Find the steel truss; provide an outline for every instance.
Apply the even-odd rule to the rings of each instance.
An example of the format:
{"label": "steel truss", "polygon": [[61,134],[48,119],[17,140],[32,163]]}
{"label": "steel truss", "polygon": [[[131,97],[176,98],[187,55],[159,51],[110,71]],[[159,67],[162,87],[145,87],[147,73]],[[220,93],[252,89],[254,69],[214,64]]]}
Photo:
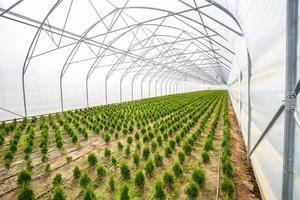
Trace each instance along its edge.
{"label": "steel truss", "polygon": [[[13,10],[27,1],[19,0],[7,8],[0,8],[0,17],[35,28],[36,30],[24,61],[22,72],[22,82],[24,109],[24,115],[12,112],[4,108],[0,109],[19,116],[28,116],[26,89],[26,73],[31,65],[31,60],[66,48],[71,48],[59,73],[61,110],[64,111],[64,77],[74,64],[89,61],[93,61],[85,75],[86,101],[86,106],[89,107],[89,80],[96,70],[108,69],[105,79],[105,99],[108,104],[108,83],[110,78],[120,71],[119,87],[120,102],[124,101],[123,93],[124,79],[129,79],[131,88],[131,99],[134,100],[134,83],[139,80],[141,98],[187,91],[187,82],[192,82],[214,84],[226,84],[228,76],[231,70],[232,59],[235,54],[225,36],[216,30],[207,23],[206,19],[211,20],[217,25],[239,37],[243,37],[243,31],[238,21],[233,14],[221,5],[212,0],[204,0],[205,4],[199,6],[200,0],[193,0],[191,5],[183,0],[177,0],[188,9],[177,12],[153,7],[131,6],[130,0],[126,0],[122,6],[115,5],[108,0],[104,0],[114,8],[105,15],[101,16],[101,8],[96,7],[92,0],[88,0],[91,6],[91,12],[95,12],[99,18],[82,33],[78,33],[67,30],[67,25],[72,14],[74,0],[65,0],[70,4],[66,8],[66,18],[62,19],[64,23],[62,28],[50,23],[49,17],[54,14],[56,10],[64,0],[57,0],[41,21],[17,13]],[[294,115],[295,107],[295,98],[299,91],[299,82],[295,86],[296,54],[297,28],[298,4],[297,0],[288,1],[287,18],[288,23],[287,31],[288,43],[287,63],[286,102],[279,109],[256,144],[251,145],[251,115],[252,111],[250,94],[251,90],[251,54],[247,50],[248,56],[247,92],[248,100],[248,135],[247,142],[248,158],[251,163],[251,156],[281,113],[285,112],[285,131],[283,189],[283,198],[292,200],[293,188],[293,169],[294,145],[295,119]],[[227,14],[235,23],[239,29],[239,31],[208,14],[205,8],[212,7]],[[55,46],[55,48],[42,52],[37,52],[36,48],[42,32],[46,33]],[[142,21],[130,15],[135,11],[139,11],[160,13],[161,15]],[[79,49],[87,46],[93,56],[88,55],[85,59],[76,59]],[[133,37],[126,48],[119,48],[116,44],[129,34]],[[102,33],[91,35],[92,31],[99,25],[103,25],[106,30]],[[105,59],[113,56],[116,60],[108,64],[100,64]],[[186,29],[171,24],[168,20],[173,20],[183,25]],[[172,34],[163,34],[159,32],[163,29],[172,30]],[[116,23],[123,23],[123,27],[116,27]],[[61,44],[64,39],[71,41],[66,44]],[[54,40],[54,36],[59,36],[59,41]],[[192,12],[195,18],[189,17]],[[151,96],[151,88],[155,90]],[[243,77],[241,73],[240,82]],[[145,85],[148,89],[144,91]]]}
{"label": "steel truss", "polygon": [[[177,80],[182,80],[182,77],[193,81],[214,84],[227,84],[224,75],[228,77],[231,67],[231,60],[221,53],[221,49],[234,56],[234,51],[219,41],[227,42],[225,37],[211,27],[205,24],[202,15],[213,20],[219,25],[236,34],[242,36],[242,31],[237,31],[225,24],[205,13],[202,9],[214,5],[210,2],[202,6],[198,6],[196,0],[192,6],[183,1],[179,1],[189,9],[178,12],[158,8],[146,7],[138,7],[128,6],[129,0],[126,1],[121,8],[108,1],[114,8],[111,12],[101,17],[98,10],[90,0],[93,10],[97,12],[99,19],[81,34],[71,32],[65,29],[72,11],[73,0],[69,0],[70,3],[66,11],[67,15],[64,21],[64,25],[62,29],[54,25],[50,24],[48,18],[54,13],[56,8],[59,7],[63,0],[58,0],[49,11],[41,22],[13,12],[11,9],[23,2],[21,0],[6,10],[2,10],[1,16],[37,28],[36,33],[29,48],[23,67],[22,74],[22,79],[24,106],[25,117],[27,114],[27,110],[25,81],[26,73],[30,65],[31,60],[64,48],[70,47],[72,49],[66,59],[64,64],[61,69],[60,80],[61,110],[64,111],[64,103],[63,78],[73,64],[89,60],[93,61],[86,75],[86,103],[89,108],[89,80],[95,71],[104,67],[109,68],[108,72],[105,79],[105,95],[106,103],[108,103],[108,80],[116,71],[123,71],[120,80],[120,101],[123,101],[122,91],[124,79],[130,75],[132,76],[131,83],[131,95],[133,100],[134,82],[141,78],[140,84],[141,88],[140,95],[143,99],[143,84],[148,79],[148,96],[150,97],[151,84],[154,80],[155,94],[157,96],[157,86],[160,81],[161,95],[164,82],[165,84],[165,93],[167,93],[167,85],[171,88],[179,84]],[[133,10],[158,11],[162,13],[162,16],[143,21],[139,21],[127,14]],[[56,48],[43,52],[36,52],[35,48],[38,44],[41,32],[47,33],[49,37],[55,44]],[[83,60],[75,61],[76,55],[82,46],[87,46],[95,57],[89,57]],[[129,44],[127,49],[121,49],[113,45],[127,35],[133,35],[132,41]],[[99,24],[103,24],[106,28],[106,32],[96,35],[91,36],[89,33]],[[174,19],[179,22],[190,28],[190,30],[186,30],[166,23],[167,19]],[[110,65],[101,66],[101,61],[108,56],[114,56],[117,60]],[[168,28],[179,34],[171,35],[157,33],[160,28]],[[201,20],[196,20],[184,14],[196,12]],[[65,38],[72,39],[74,42],[62,45],[61,42]],[[113,28],[118,20],[124,23],[123,27]],[[114,38],[108,41],[107,37],[114,33],[117,33]],[[128,24],[126,17],[132,19],[135,23]],[[60,37],[59,42],[55,41],[53,35],[57,35]],[[194,26],[196,25],[203,27],[204,32]],[[130,65],[126,67],[119,67],[127,63]],[[143,33],[146,37],[142,38],[139,33]],[[109,24],[105,19],[111,18]],[[199,76],[199,74],[205,75],[205,78]],[[98,37],[104,38],[99,42]],[[91,47],[98,49],[96,52]]]}

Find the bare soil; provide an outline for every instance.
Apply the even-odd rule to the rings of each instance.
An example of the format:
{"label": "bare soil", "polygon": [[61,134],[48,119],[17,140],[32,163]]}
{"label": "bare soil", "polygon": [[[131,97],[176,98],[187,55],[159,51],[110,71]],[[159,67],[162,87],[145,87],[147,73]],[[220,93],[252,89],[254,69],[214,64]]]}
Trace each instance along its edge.
{"label": "bare soil", "polygon": [[231,141],[232,149],[232,154],[231,158],[234,171],[234,180],[236,188],[236,192],[235,199],[242,200],[260,200],[262,199],[256,179],[252,168],[247,159],[247,153],[244,141],[232,106],[230,99],[229,100],[229,104],[228,108],[229,116],[229,121],[230,125],[232,142]]}

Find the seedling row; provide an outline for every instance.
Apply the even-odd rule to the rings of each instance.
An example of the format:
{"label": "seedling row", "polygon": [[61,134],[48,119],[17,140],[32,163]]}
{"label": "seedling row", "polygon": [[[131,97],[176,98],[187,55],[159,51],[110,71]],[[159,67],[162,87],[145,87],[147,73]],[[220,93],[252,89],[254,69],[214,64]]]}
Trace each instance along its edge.
{"label": "seedling row", "polygon": [[235,195],[235,186],[233,180],[233,168],[231,162],[231,146],[230,129],[228,115],[228,94],[224,91],[203,91],[184,94],[179,94],[83,109],[13,121],[9,123],[2,123],[0,127],[0,150],[1,154],[0,173],[0,198],[9,199],[125,199],[213,199],[220,192],[218,199],[233,199]]}

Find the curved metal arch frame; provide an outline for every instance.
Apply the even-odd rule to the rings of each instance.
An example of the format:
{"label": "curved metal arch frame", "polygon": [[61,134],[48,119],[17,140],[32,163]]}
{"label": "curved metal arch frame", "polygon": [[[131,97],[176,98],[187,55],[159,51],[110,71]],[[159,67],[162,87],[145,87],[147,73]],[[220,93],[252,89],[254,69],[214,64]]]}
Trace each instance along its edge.
{"label": "curved metal arch frame", "polygon": [[63,96],[63,85],[62,81],[63,77],[70,65],[70,60],[72,61],[76,54],[81,44],[89,32],[98,24],[104,20],[104,19],[117,11],[117,9],[114,9],[114,10],[107,14],[106,16],[99,20],[91,26],[81,35],[80,39],[73,48],[67,58],[61,70],[60,79],[60,91],[61,105],[62,111],[64,111]]}
{"label": "curved metal arch frame", "polygon": [[28,66],[30,62],[30,60],[26,59],[30,56],[28,55],[32,55],[36,46],[37,42],[37,38],[38,38],[41,31],[42,27],[46,21],[47,19],[55,9],[62,1],[63,0],[57,0],[57,1],[49,11],[43,20],[34,36],[29,48],[25,59],[24,62],[22,70],[22,90],[23,94],[24,112],[26,118],[27,116],[27,106],[26,101],[25,84],[25,74],[27,70]]}
{"label": "curved metal arch frame", "polygon": [[[58,4],[54,6],[45,18],[43,22],[40,26],[32,42],[32,44],[29,49],[28,54],[31,52],[33,55],[34,47],[32,51],[32,46],[36,46],[33,44],[37,42],[36,38],[38,38],[42,27],[49,15],[52,13],[62,0],[56,2],[58,3]],[[25,87],[24,78],[26,70],[24,71],[23,69],[23,83],[24,93],[23,91],[24,97],[24,104],[25,116],[27,116],[26,103],[25,91]],[[188,17],[179,14],[183,12],[178,13],[174,13],[166,10],[158,9],[158,10],[169,13],[172,17],[173,15],[176,16],[176,15],[186,18]],[[79,47],[79,44],[86,38],[82,37],[81,37],[79,41],[80,42],[77,42],[74,49],[72,49],[76,52]],[[62,70],[62,73],[61,80],[63,75],[66,71],[65,70],[65,65]],[[71,53],[68,58],[67,60],[71,57],[75,56],[76,55]],[[25,67],[28,56],[27,54],[27,56],[24,63],[24,67]],[[117,11],[120,9],[114,9],[112,12],[112,13]],[[207,28],[210,29],[210,28],[205,26],[204,24],[201,24],[202,26]],[[194,8],[190,10],[197,10],[197,8]],[[213,30],[210,30],[217,34],[219,34]],[[155,9],[153,8],[145,8],[148,9]],[[199,24],[199,22],[195,21],[194,22]],[[100,21],[95,24],[95,25],[96,26]],[[62,104],[62,111],[63,109],[63,103]],[[128,9],[131,7],[127,7],[126,9]],[[93,27],[90,27],[90,29],[93,29]],[[224,37],[222,36],[220,37],[224,39]],[[68,64],[68,63],[66,60],[66,63],[64,64]],[[61,99],[62,97],[62,92],[61,93]],[[27,66],[25,69],[27,69],[28,65]],[[62,91],[62,87],[61,86],[61,91]],[[149,85],[151,84],[150,82]],[[123,9],[125,9],[124,7]],[[63,100],[61,101],[63,102]],[[97,58],[96,59],[97,61]]]}
{"label": "curved metal arch frame", "polygon": [[[42,29],[49,15],[58,7],[62,0],[58,0],[54,5],[49,11],[40,25],[35,27],[38,29],[34,36],[29,48],[23,65],[22,72],[22,85],[23,97],[24,109],[25,117],[27,117],[27,109],[25,87],[25,75],[28,68],[30,64],[30,59],[31,59],[40,35]],[[248,61],[248,78],[247,76],[248,87],[247,91],[248,101],[248,148],[247,146],[248,152],[248,158],[250,161],[250,156],[249,151],[253,152],[258,145],[259,144],[254,145],[251,151],[251,142],[250,138],[251,134],[251,101],[250,97],[251,83],[251,56],[248,48],[247,47]],[[221,10],[233,19],[240,29],[240,33],[230,27],[224,27],[226,28],[239,35],[239,36],[243,36],[243,32],[241,27],[238,21],[231,12],[213,0],[204,0],[210,4]],[[284,173],[284,177],[287,184],[283,185],[283,195],[289,195],[288,199],[292,198],[293,187],[291,183],[292,178],[287,177]],[[186,77],[183,76],[180,80],[180,76],[178,73],[179,80],[175,74],[174,79],[176,91],[182,92],[187,90],[185,84],[180,81]],[[290,5],[294,5],[288,8],[293,11],[291,11],[291,15],[298,12],[298,5],[297,7],[298,2],[295,0],[291,0],[293,1],[288,1]],[[235,53],[216,41],[211,40],[216,44],[226,49],[233,54]],[[5,17],[7,11],[0,13],[0,17]],[[85,38],[79,40],[82,42],[86,42],[85,40],[89,41],[90,39]],[[222,63],[224,66],[223,70],[225,70],[227,65],[224,63]],[[223,58],[224,60],[230,63],[230,61],[224,57]],[[199,12],[203,15],[207,16],[204,12]],[[211,19],[218,23],[213,17],[209,19]],[[286,16],[290,19],[294,16]],[[166,84],[171,80],[170,76]],[[151,84],[151,81],[149,81],[149,89]],[[20,2],[23,0],[19,0],[16,5]],[[101,47],[106,45],[100,44]],[[185,3],[181,0],[178,0],[183,3]],[[174,15],[175,19],[178,16]],[[291,7],[295,8],[294,11]],[[216,52],[213,52],[219,56]],[[217,62],[221,62],[218,59]],[[219,36],[224,39],[226,38]],[[12,8],[15,6],[13,4]],[[75,44],[79,42],[77,41]],[[145,80],[143,76],[143,80]],[[285,163],[287,162],[285,159]],[[150,98],[150,91],[149,96]]]}
{"label": "curved metal arch frame", "polygon": [[[131,67],[127,68],[127,69],[122,76],[120,80],[120,100],[122,103],[122,82],[127,75],[128,75],[128,71],[132,70],[131,69]],[[177,29],[179,28],[175,28],[177,27],[168,26],[160,24],[160,26],[168,27]],[[149,69],[151,70],[148,70],[147,74],[145,76],[142,80],[143,81],[144,79],[148,74],[149,73],[151,72],[153,68]],[[132,100],[133,98],[133,90],[132,92]],[[147,25],[152,25],[150,24],[144,24]],[[150,86],[151,81],[149,84],[149,88]],[[150,87],[149,89],[149,94],[150,92]],[[156,24],[155,24],[156,26],[158,25]],[[179,29],[179,30],[183,30],[181,29]]]}
{"label": "curved metal arch frame", "polygon": [[[106,85],[105,89],[106,88],[105,92],[106,98],[106,104],[107,102],[107,77],[105,80],[105,87]],[[159,10],[161,11],[168,12],[165,10]],[[125,8],[123,9],[125,9],[129,8],[127,7]],[[188,17],[182,16],[186,18]],[[187,18],[191,20],[193,19]],[[169,11],[168,13],[170,13]],[[164,19],[165,19],[165,18],[164,17]],[[204,26],[204,25],[203,24],[203,26]],[[214,30],[214,32],[215,32],[215,31]],[[202,34],[203,34],[203,33],[202,32]],[[206,35],[206,37],[207,37],[207,36]],[[134,82],[134,79],[133,80]],[[121,92],[120,91],[120,93],[121,93]],[[121,98],[122,100],[122,97]]]}
{"label": "curved metal arch frame", "polygon": [[[143,84],[144,79],[146,76],[145,74],[145,76],[142,80],[141,85]],[[141,86],[141,95],[141,97],[143,93],[142,89],[143,90]],[[147,72],[149,72],[153,69],[151,69]],[[133,98],[133,93],[132,95],[132,100]],[[133,81],[135,80],[134,78]],[[191,57],[192,57],[192,56],[191,55]],[[187,60],[188,60],[188,59],[187,58]]]}
{"label": "curved metal arch frame", "polygon": [[[134,76],[132,79],[131,88],[132,86],[132,100],[133,98],[133,83],[137,78],[140,74],[141,72],[147,65],[144,65]],[[162,53],[163,55],[171,49],[171,46],[169,46],[169,47],[166,51]],[[168,58],[163,57],[164,58],[161,62],[157,63],[160,64]],[[141,97],[142,95],[143,91],[142,93],[142,87],[141,90]],[[152,56],[154,57],[158,56],[156,55]],[[166,68],[167,70],[169,69],[167,68]],[[141,84],[143,83],[142,81]],[[159,53],[161,53],[160,51]],[[174,63],[173,61],[172,63]],[[156,67],[155,65],[154,67]]]}
{"label": "curved metal arch frame", "polygon": [[[90,68],[89,72],[92,72],[86,77],[88,77],[90,76],[93,71],[94,65]],[[132,29],[130,29],[123,34],[122,34],[117,37],[120,38],[121,38],[122,35],[124,35],[124,34],[129,32],[132,31],[133,27]],[[88,92],[87,94],[87,106],[88,104]],[[107,98],[107,88],[106,90],[106,100]],[[86,91],[88,91],[88,87],[86,86]],[[98,58],[102,58],[101,57],[100,55],[97,59],[96,57],[96,61]],[[110,46],[114,43],[112,43],[108,46]],[[106,78],[106,82],[107,84],[107,80]],[[95,63],[98,61],[93,62]],[[87,82],[88,78],[86,80]],[[99,23],[98,21],[97,24]],[[108,49],[107,47],[106,50]],[[134,28],[136,28],[135,26]],[[87,85],[87,83],[85,84]],[[107,100],[106,101],[107,103]]]}
{"label": "curved metal arch frame", "polygon": [[[196,21],[183,15],[180,14],[186,12],[193,10],[197,10],[202,7],[198,7],[200,8],[195,8],[177,13],[174,13],[166,10],[160,9],[156,9],[164,12],[166,12],[170,15],[165,16],[165,18],[171,16],[177,15],[185,18],[195,22],[199,24],[200,23]],[[39,34],[44,23],[48,17],[55,9],[59,4],[57,5],[55,5],[51,11],[45,18],[43,22],[38,30],[36,35],[34,38],[32,43],[37,42],[36,38],[38,38]],[[69,55],[67,61],[72,55],[72,57],[76,55],[71,53],[75,51],[80,47],[77,44],[80,44],[84,39],[85,38],[81,36],[80,40],[76,43],[75,47]],[[24,88],[24,109],[26,113],[25,115],[27,115],[26,108],[25,88],[25,83],[23,84]],[[62,111],[63,109],[63,103],[62,86],[61,87],[61,97]],[[66,71],[65,70],[65,64],[62,70],[61,77],[62,80],[63,75]],[[95,26],[103,20],[102,18],[101,20],[96,23],[91,27],[89,29],[91,30]],[[120,10],[120,8],[116,8],[109,14],[111,14],[119,10]],[[126,5],[125,3],[125,5],[122,9],[122,10],[124,9],[135,8],[133,7],[125,7]],[[33,45],[31,45],[29,50],[28,53],[30,52]],[[150,8],[144,7],[147,9],[154,9],[156,8]],[[213,30],[210,30],[217,34],[219,34]],[[25,64],[28,57],[28,55],[25,60]],[[205,28],[205,25],[204,24],[200,24],[203,25]],[[223,39],[224,39],[224,37],[220,35]],[[89,30],[87,30],[87,34],[89,31]],[[24,74],[23,76],[24,78],[25,73],[22,74]],[[59,3],[63,0],[60,0]],[[33,49],[32,54],[34,50],[35,49]],[[62,85],[62,81],[61,81],[61,85]],[[207,27],[207,28],[211,29],[208,27]],[[64,63],[67,64],[67,63],[68,62]],[[68,68],[67,66],[66,70]]]}
{"label": "curved metal arch frame", "polygon": [[[179,14],[179,15],[191,20],[195,22],[197,21],[192,20],[194,19],[188,18],[185,16]],[[161,10],[160,8],[160,11],[162,11],[170,13],[171,12],[169,12],[165,10]],[[106,90],[106,103],[107,101],[107,88]],[[105,82],[106,84],[104,85],[107,85],[107,78],[105,79],[106,81]],[[130,7],[125,7],[127,8],[123,8],[121,9],[126,9]],[[218,34],[219,35],[216,31],[212,30],[214,32]],[[88,96],[87,94],[87,98],[88,99]],[[87,91],[89,90],[87,89],[86,89]],[[97,57],[96,60],[98,59]],[[204,24],[203,26],[205,26]],[[89,101],[87,100],[87,102]],[[88,106],[88,102],[87,104]]]}
{"label": "curved metal arch frame", "polygon": [[[137,73],[132,80],[134,81],[139,74],[140,71],[144,69],[142,68],[146,67],[144,65]],[[151,72],[153,68],[151,68],[148,72],[150,73]],[[121,82],[123,80],[121,77]],[[145,79],[143,77],[142,81]],[[121,97],[121,93],[120,91],[120,95]],[[129,69],[131,68],[126,68]],[[143,82],[140,83],[142,84]],[[154,55],[153,57],[155,57]],[[159,64],[160,64],[160,63],[159,62]],[[154,65],[154,67],[155,67],[155,66]],[[146,76],[145,75],[145,77],[146,77]],[[141,93],[142,93],[142,92],[141,91]],[[122,97],[121,98],[122,100]]]}

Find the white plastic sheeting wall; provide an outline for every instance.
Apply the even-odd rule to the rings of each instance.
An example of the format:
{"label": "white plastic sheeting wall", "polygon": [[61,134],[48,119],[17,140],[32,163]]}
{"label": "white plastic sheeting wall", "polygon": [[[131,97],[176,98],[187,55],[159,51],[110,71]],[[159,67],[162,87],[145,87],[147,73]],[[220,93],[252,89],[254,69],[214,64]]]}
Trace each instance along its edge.
{"label": "white plastic sheeting wall", "polygon": [[[77,41],[64,37],[60,40],[60,36],[41,30],[34,52],[34,58],[31,59],[24,77],[26,98],[27,115],[29,116],[61,111],[60,88],[60,72]],[[0,120],[10,119],[24,115],[22,84],[22,70],[26,55],[37,29],[33,27],[2,17],[0,19],[0,103]],[[105,91],[105,78],[109,71],[110,67],[100,67],[118,61],[112,54],[103,58],[88,80],[88,89],[86,89],[86,76],[95,59],[89,59],[95,56],[92,51],[97,52],[97,48],[81,44],[72,63],[62,78],[64,110],[87,107],[87,99],[86,94],[88,90],[90,106],[106,104]],[[100,19],[98,15],[103,17],[113,10],[114,6],[106,0],[98,1],[64,0],[47,19],[47,23],[54,27],[63,28],[71,1],[72,7],[65,27],[67,31],[80,35],[84,33],[86,29]],[[57,0],[25,0],[10,11],[42,22],[45,17]],[[124,80],[122,89],[123,101],[149,96],[148,86],[149,78],[144,80],[142,97],[141,94],[141,75],[133,83],[133,99],[131,95],[131,82],[134,73],[130,73]],[[120,102],[120,78],[129,65],[127,62],[131,60],[127,58],[118,66],[124,70],[116,71],[107,81],[107,103]],[[175,36],[180,34],[182,30],[195,34],[197,29],[203,31],[203,27],[198,24],[191,22],[189,27],[172,18],[168,18],[163,23],[167,25],[171,25],[181,29],[177,30],[164,27],[160,27],[156,33],[173,36],[169,38],[165,37],[166,41],[173,41]],[[178,1],[165,0],[162,4],[161,0],[150,1],[130,0],[127,6],[136,6],[155,7],[176,12],[190,8]],[[135,24],[128,14],[141,21],[146,20],[155,16],[159,17],[168,14],[164,11],[128,9],[123,16],[129,24]],[[179,77],[181,92],[212,88],[215,86],[202,85]],[[161,83],[161,79],[157,81],[157,95],[162,95],[174,93],[170,85],[174,85],[176,79]],[[131,40],[137,43],[131,34],[125,34],[113,46],[126,50]],[[105,33],[106,29],[105,24],[100,23],[88,33],[87,37]],[[0,7],[6,9],[18,0],[0,0]],[[126,27],[121,17],[115,24],[114,28]],[[151,82],[150,96],[154,96],[156,77]],[[115,5],[121,7],[128,1],[110,0]],[[195,20],[199,20],[199,16],[192,9],[192,14],[186,14]],[[54,49],[59,41],[63,48],[44,54],[40,54]],[[105,40],[109,41],[120,33],[116,32],[108,35]],[[113,15],[103,21],[108,25],[112,19]],[[217,10],[220,19],[227,15]],[[149,30],[148,35],[157,27],[147,26]],[[94,3],[99,12],[95,12],[90,2]],[[139,39],[148,37],[144,33],[140,33]],[[198,6],[207,4],[207,1],[199,1]],[[100,35],[96,41],[103,41],[105,37]],[[191,39],[186,35],[182,34],[183,39]],[[151,52],[146,56],[153,56],[155,52]],[[12,114],[2,109],[10,111],[19,115]],[[191,47],[188,51],[194,51]],[[205,73],[201,76],[205,79]],[[207,34],[213,35],[212,31]],[[195,31],[192,26],[197,27]],[[50,38],[52,37],[56,45]],[[220,31],[225,33],[224,29]]]}
{"label": "white plastic sheeting wall", "polygon": [[[248,66],[246,49],[248,48],[252,61],[251,92],[252,121],[251,126],[251,147],[253,147],[284,99],[284,82],[285,64],[286,0],[253,0],[249,1],[231,0],[215,0],[233,14],[239,22],[244,33],[244,37],[237,36],[221,26],[206,19],[207,23],[226,36],[236,54],[233,58],[232,70],[228,80],[229,90],[233,105],[247,146],[247,138],[248,107],[247,86]],[[21,78],[24,59],[29,47],[36,29],[20,23],[13,23],[9,20],[0,17],[0,106],[21,115],[24,114]],[[28,115],[34,115],[61,111],[59,85],[59,74],[66,57],[70,51],[71,46],[33,60],[26,74],[26,87],[28,110]],[[281,199],[283,136],[283,115],[281,115],[272,128],[252,155],[252,165],[258,180],[261,190],[265,199]],[[92,61],[88,60],[71,66],[72,70],[68,70],[63,79],[64,99],[65,110],[86,107],[86,99],[85,76]],[[77,0],[73,11],[78,15],[73,15],[67,30],[75,32],[80,32],[97,19],[97,15],[93,12],[82,12],[91,9],[82,1]],[[24,4],[16,7],[13,11],[41,21],[49,10],[55,1],[51,0],[26,0]],[[105,103],[104,89],[104,79],[107,73],[107,69],[96,69],[89,81],[89,104],[93,106]],[[300,135],[300,130],[297,126],[295,157],[294,199],[300,199],[300,158]],[[178,6],[177,2],[170,0],[143,1],[137,0],[135,4],[141,6],[145,4],[157,7],[179,11],[187,8],[183,5]],[[120,73],[116,73],[108,80],[108,102],[119,102],[119,85]],[[213,7],[208,7],[206,11],[214,14],[215,18],[238,30],[237,25],[221,11]],[[68,4],[64,1],[50,21],[56,21],[59,27],[64,26],[61,17],[65,17]],[[131,100],[131,79],[130,75],[124,80],[123,89],[123,100]],[[41,38],[37,47],[38,50],[46,50],[51,48],[53,44],[49,42],[49,36],[42,32]],[[225,88],[223,86],[217,87],[185,82],[185,89],[193,90]],[[140,80],[138,78],[134,83],[134,99],[141,98]],[[82,47],[75,60],[85,59],[90,52],[87,47]],[[11,119],[18,116],[0,109],[0,120]],[[112,7],[99,1],[93,1],[104,11],[100,15],[104,16]],[[5,0],[0,0],[0,7],[7,7],[17,1]],[[143,87],[144,91],[143,97],[148,97],[148,82],[145,80]],[[162,90],[158,87],[158,95],[167,94],[164,82]],[[146,12],[135,12],[135,16],[146,18]],[[150,96],[154,96],[154,81],[151,86]],[[100,31],[105,27],[101,26],[94,30],[94,32]],[[102,65],[108,63],[109,57],[102,61]],[[178,22],[168,21],[176,26]],[[185,0],[192,5],[193,0]],[[66,44],[70,41],[61,41]],[[207,3],[207,1],[196,1]],[[298,106],[300,101],[298,96]],[[300,112],[299,105],[297,109]]]}
{"label": "white plastic sheeting wall", "polygon": [[[75,45],[78,41],[65,37],[60,38],[60,34],[52,34],[46,31],[41,31],[34,50],[34,57],[30,61],[24,77],[27,114],[29,116],[53,112],[58,112],[62,110],[60,95],[60,76],[62,68]],[[20,18],[5,14],[0,20],[0,97],[0,120],[10,119],[24,115],[22,83],[22,70],[26,55],[37,29],[4,17],[8,16],[18,20]],[[111,67],[102,67],[108,64],[114,64],[117,60],[111,51],[102,60],[88,80],[88,87],[86,87],[86,77],[95,59],[94,53],[98,51],[96,47],[81,44],[71,64],[62,78],[63,102],[64,110],[87,107],[106,103],[105,92],[105,79]],[[115,5],[120,8],[128,1],[122,0],[82,1],[63,0],[47,19],[47,24],[51,24],[52,28],[57,27],[63,29],[64,25],[67,31],[81,35],[92,25],[99,20],[99,16],[104,17],[113,10]],[[152,79],[150,92],[148,89],[150,78],[145,79],[141,89],[141,76],[137,77],[133,84],[133,99],[131,95],[131,82],[134,73],[129,73],[123,81],[122,94],[124,100],[138,99],[155,95],[155,82],[157,82],[157,95],[162,95],[174,93],[172,86],[176,80],[180,81],[180,91],[190,91],[216,87],[192,82],[189,78],[177,77],[172,80],[163,82],[156,77]],[[159,17],[168,14],[165,10],[176,12],[190,8],[178,1],[166,0],[163,3],[159,0],[151,1],[129,0],[127,6],[158,7],[162,11],[147,9],[128,9],[124,15],[114,24],[114,28],[126,27],[126,23],[135,24],[133,17],[140,21],[144,21],[155,16]],[[172,42],[183,30],[193,35],[181,34],[182,39],[189,39],[196,34],[198,30],[204,31],[202,26],[196,23],[200,18],[192,9],[192,14],[188,13],[185,15],[195,20],[186,25],[171,17],[163,21],[165,25],[172,25],[179,29],[160,27],[156,34],[167,35],[164,40]],[[57,0],[25,0],[10,11],[42,22],[45,17]],[[118,70],[107,80],[107,103],[120,102],[120,78],[128,67],[130,59],[126,58],[119,66]],[[87,37],[103,34],[93,38],[98,41],[109,41],[118,36],[119,32],[107,34],[107,37],[103,36],[110,22],[118,12],[104,19],[103,23],[99,23],[88,33]],[[129,46],[130,41],[139,42],[130,34],[126,34],[115,42],[112,46],[126,50]],[[140,31],[139,40],[147,38],[156,27],[146,23],[145,28],[151,30],[144,33]],[[18,0],[0,0],[0,8],[7,9]],[[217,10],[219,19],[226,18],[226,14]],[[193,54],[193,49],[197,49],[197,45],[191,44],[190,50]],[[199,1],[197,6],[206,5],[207,1]],[[59,42],[62,48],[52,51]],[[229,21],[233,28],[237,27],[230,19]],[[154,52],[150,52],[146,56],[155,56]],[[201,78],[206,79],[204,71]],[[211,27],[215,27],[216,23],[212,22]],[[152,22],[159,24],[163,20]],[[220,32],[227,34],[224,30],[220,29]],[[88,102],[86,95],[87,91],[89,95]],[[73,6],[68,15],[70,5]],[[40,24],[29,22],[36,26]],[[175,48],[180,48],[180,42]],[[209,35],[214,34],[210,30]],[[145,65],[145,61],[139,65]],[[64,22],[68,16],[68,21]],[[154,40],[154,45],[158,43]],[[225,51],[220,48],[220,52]],[[98,12],[92,7],[97,8]],[[194,55],[191,59],[195,59]]]}
{"label": "white plastic sheeting wall", "polygon": [[[237,54],[234,60],[234,68],[229,79],[229,90],[236,114],[237,115],[246,145],[248,140],[248,107],[247,86],[248,67],[246,45],[251,56],[252,66],[252,70],[250,89],[250,94],[252,113],[250,145],[252,149],[255,144],[275,114],[279,107],[283,103],[285,86],[286,26],[286,2],[281,0],[258,0],[256,1],[233,1],[219,2],[222,4],[234,14],[240,23],[245,35],[245,38],[236,38],[233,43]],[[251,159],[253,168],[257,177],[261,191],[265,199],[281,199],[282,185],[283,150],[284,120],[284,113],[282,113],[273,126],[253,153]],[[300,137],[299,127],[297,127],[295,142],[294,191],[294,199],[300,199],[300,164],[299,160],[300,152]],[[299,111],[299,96],[297,110]]]}

